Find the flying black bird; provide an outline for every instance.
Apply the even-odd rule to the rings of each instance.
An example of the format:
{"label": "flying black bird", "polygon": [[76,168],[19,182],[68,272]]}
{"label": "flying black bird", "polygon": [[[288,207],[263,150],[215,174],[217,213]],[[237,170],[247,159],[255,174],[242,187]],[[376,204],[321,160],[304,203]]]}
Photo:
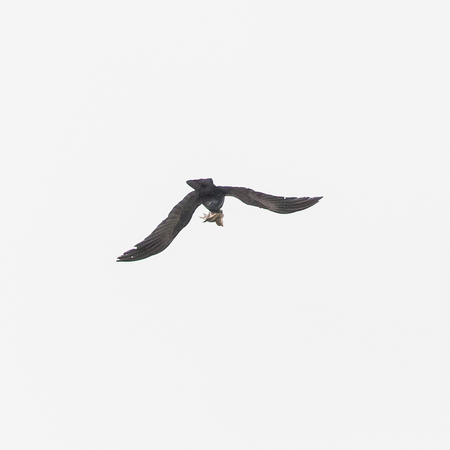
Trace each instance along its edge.
{"label": "flying black bird", "polygon": [[219,226],[223,226],[223,213],[221,209],[224,203],[225,196],[233,196],[246,204],[266,209],[281,214],[288,214],[308,208],[317,203],[323,197],[288,197],[274,196],[255,191],[251,189],[240,187],[215,186],[212,179],[188,180],[187,184],[194,189],[179,202],[171,211],[168,216],[149,236],[119,257],[116,261],[135,261],[143,259],[161,252],[167,248],[181,230],[189,223],[195,210],[202,204],[210,211],[203,216],[204,222],[214,222]]}

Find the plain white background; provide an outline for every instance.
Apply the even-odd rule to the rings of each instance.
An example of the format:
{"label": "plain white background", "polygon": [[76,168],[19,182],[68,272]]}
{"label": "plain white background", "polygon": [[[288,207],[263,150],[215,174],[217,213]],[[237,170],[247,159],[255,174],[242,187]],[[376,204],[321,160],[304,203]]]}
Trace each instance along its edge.
{"label": "plain white background", "polygon": [[[9,2],[1,7],[1,152],[0,447],[4,449],[450,449],[449,174],[450,130],[449,5],[438,1],[90,1]],[[202,206],[167,251],[141,262],[116,264],[115,258],[148,235],[189,190],[185,180],[211,176],[217,184],[244,186],[275,195],[325,197],[311,209],[287,216],[249,207],[232,198],[225,200],[225,228],[201,223]]]}

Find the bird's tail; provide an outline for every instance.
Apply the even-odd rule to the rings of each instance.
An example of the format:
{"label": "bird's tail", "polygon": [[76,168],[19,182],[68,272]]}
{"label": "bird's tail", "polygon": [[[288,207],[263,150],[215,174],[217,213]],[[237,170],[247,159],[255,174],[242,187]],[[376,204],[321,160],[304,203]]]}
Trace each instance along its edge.
{"label": "bird's tail", "polygon": [[203,188],[214,186],[213,180],[210,178],[206,178],[208,179],[202,179],[190,180],[186,181],[187,184],[195,190],[199,190]]}

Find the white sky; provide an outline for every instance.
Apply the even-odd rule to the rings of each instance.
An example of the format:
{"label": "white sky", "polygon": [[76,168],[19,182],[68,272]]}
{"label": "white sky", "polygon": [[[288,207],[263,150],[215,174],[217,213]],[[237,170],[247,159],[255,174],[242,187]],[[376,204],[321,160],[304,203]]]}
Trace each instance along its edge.
{"label": "white sky", "polygon": [[[159,449],[311,449],[450,449],[450,291],[449,287],[450,9],[448,2],[426,1],[91,1],[69,2],[8,2],[0,14],[1,75],[1,191],[0,408],[0,449]],[[311,209],[287,216],[249,207],[232,198],[225,201],[225,228],[201,222],[202,207],[166,251],[141,262],[116,264],[114,259],[149,234],[190,190],[185,180],[211,176],[217,184],[244,186],[275,195],[325,197]]]}

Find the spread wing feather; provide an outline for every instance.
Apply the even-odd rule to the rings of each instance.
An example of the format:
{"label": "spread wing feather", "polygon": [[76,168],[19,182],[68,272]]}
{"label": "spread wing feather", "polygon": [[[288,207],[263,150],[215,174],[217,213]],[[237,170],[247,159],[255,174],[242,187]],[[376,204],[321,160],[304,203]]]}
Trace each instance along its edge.
{"label": "spread wing feather", "polygon": [[201,203],[197,194],[194,190],[182,199],[171,211],[166,219],[158,225],[158,227],[146,238],[141,242],[135,245],[135,248],[127,251],[122,255],[118,257],[117,261],[135,261],[143,259],[161,252],[168,247],[177,235],[190,221],[194,212]]}
{"label": "spread wing feather", "polygon": [[303,197],[299,198],[295,197],[286,197],[269,195],[264,193],[258,192],[248,188],[238,187],[220,187],[224,190],[226,195],[234,197],[249,205],[269,210],[277,213],[284,214],[292,213],[298,211],[308,208],[316,204],[322,197]]}

